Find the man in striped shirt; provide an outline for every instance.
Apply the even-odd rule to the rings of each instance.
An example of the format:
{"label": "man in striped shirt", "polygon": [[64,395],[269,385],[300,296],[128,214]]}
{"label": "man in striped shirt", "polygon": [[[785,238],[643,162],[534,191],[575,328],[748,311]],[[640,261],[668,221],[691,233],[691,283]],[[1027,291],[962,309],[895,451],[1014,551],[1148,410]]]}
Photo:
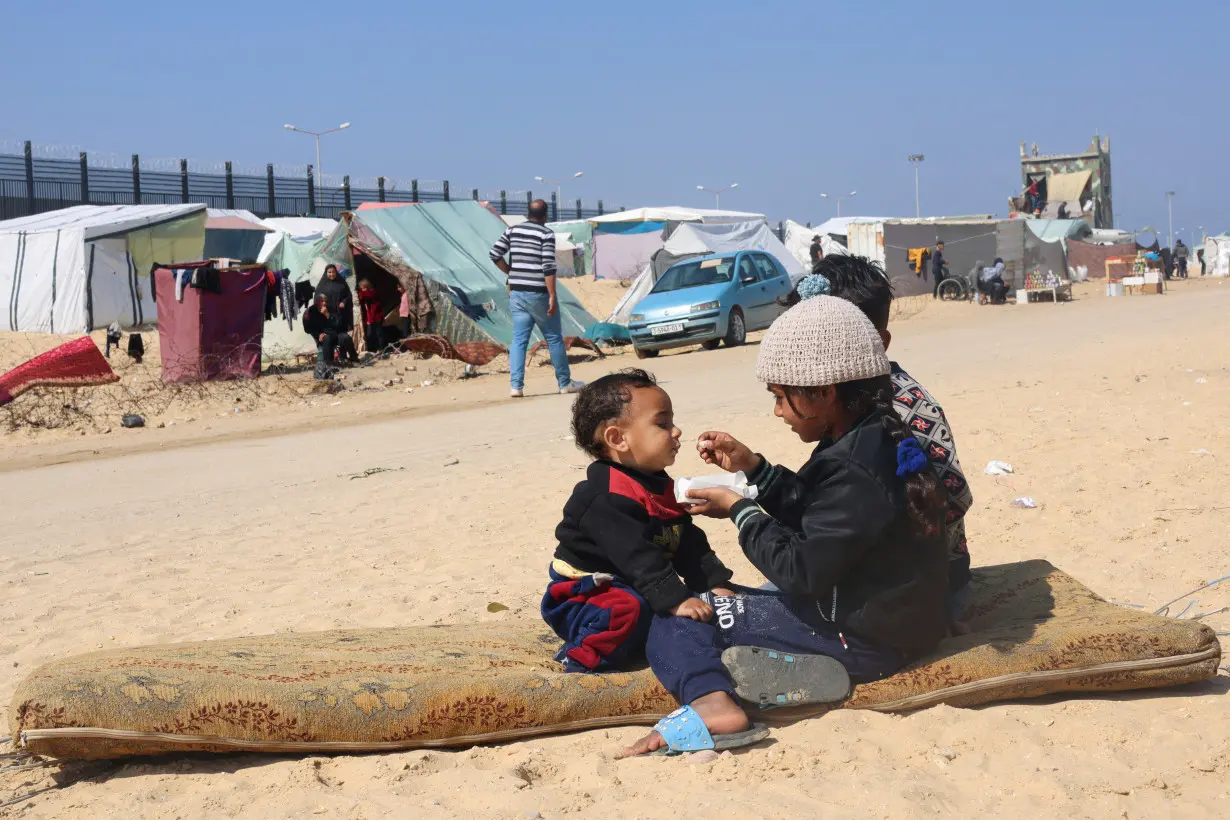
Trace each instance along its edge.
{"label": "man in striped shirt", "polygon": [[556,294],[556,266],[554,233],[546,226],[548,207],[544,200],[536,200],[530,204],[528,221],[508,228],[492,248],[490,255],[492,260],[507,276],[510,309],[513,325],[513,340],[510,355],[511,397],[518,398],[524,395],[525,366],[529,340],[536,325],[548,344],[560,394],[577,393],[585,384],[572,380],[562,333],[561,319]]}

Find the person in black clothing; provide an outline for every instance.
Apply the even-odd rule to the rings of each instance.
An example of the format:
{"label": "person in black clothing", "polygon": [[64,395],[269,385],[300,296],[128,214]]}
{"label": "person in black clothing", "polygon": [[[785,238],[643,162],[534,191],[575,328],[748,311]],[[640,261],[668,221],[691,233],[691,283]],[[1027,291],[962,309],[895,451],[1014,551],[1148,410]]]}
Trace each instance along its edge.
{"label": "person in black clothing", "polygon": [[[890,365],[876,329],[859,308],[846,300],[822,295],[803,301],[778,318],[761,343],[756,372],[775,398],[775,414],[816,449],[797,473],[774,465],[724,432],[703,432],[698,445],[703,460],[728,471],[744,471],[760,491],[756,503],[726,489],[693,490],[694,513],[732,520],[739,532],[739,541],[747,558],[781,593],[749,592],[714,608],[727,616],[710,623],[654,618],[645,654],[664,687],[695,709],[712,735],[745,731],[749,721],[734,697],[764,701],[764,670],[776,656],[777,692],[802,692],[801,702],[818,702],[806,691],[813,683],[792,670],[844,668],[846,684],[886,677],[935,648],[947,630],[948,557],[942,532],[947,496],[914,436],[893,409]],[[661,748],[665,740],[655,730],[623,753],[638,754]]]}
{"label": "person in black clothing", "polygon": [[350,332],[354,328],[353,305],[353,297],[349,286],[340,274],[336,265],[330,264],[325,267],[325,272],[316,289],[316,296],[324,296],[327,300],[330,313],[335,314],[340,318],[346,332]]}
{"label": "person in black clothing", "polygon": [[823,251],[820,235],[814,235],[809,249],[811,265],[813,269],[823,258]]}
{"label": "person in black clothing", "polygon": [[574,404],[572,425],[576,444],[595,460],[564,506],[563,517],[555,532],[558,543],[550,569],[551,580],[542,602],[542,616],[565,643],[555,658],[570,672],[603,671],[642,651],[652,615],[703,621],[713,617],[712,607],[695,595],[710,590],[726,595],[732,594],[725,586],[733,576],[712,551],[704,533],[674,498],[672,480],[664,470],[674,463],[680,444],[670,398],[644,370],[627,370],[607,375],[582,388]]}
{"label": "person in black clothing", "polygon": [[938,298],[940,285],[946,277],[944,252],[944,241],[936,241],[935,249],[931,257],[932,275],[934,285],[933,292],[933,298]]}
{"label": "person in black clothing", "polygon": [[340,351],[342,361],[357,362],[358,356],[352,338],[346,327],[341,315],[330,310],[327,296],[317,294],[316,303],[305,311],[303,318],[304,330],[317,342],[318,362],[315,375],[317,379],[329,378],[333,365],[335,351]]}

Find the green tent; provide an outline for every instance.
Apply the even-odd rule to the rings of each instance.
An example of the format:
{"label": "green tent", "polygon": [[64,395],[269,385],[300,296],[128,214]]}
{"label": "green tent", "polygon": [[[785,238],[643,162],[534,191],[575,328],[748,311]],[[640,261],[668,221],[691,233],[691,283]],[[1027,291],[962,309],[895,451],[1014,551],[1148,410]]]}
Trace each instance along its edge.
{"label": "green tent", "polygon": [[[430,283],[447,290],[452,302],[489,338],[507,347],[512,342],[512,327],[505,276],[490,259],[489,251],[505,229],[503,221],[476,201],[455,201],[382,208],[360,209],[353,214],[350,227],[351,235],[369,249],[377,263],[403,264],[417,271]],[[564,336],[583,336],[595,320],[561,282],[557,284],[557,296],[560,307]],[[454,342],[472,340],[467,333],[450,333],[447,327],[437,330]]]}
{"label": "green tent", "polygon": [[549,223],[548,226],[554,233],[567,235],[574,244],[583,249],[583,255],[575,270],[576,276],[593,276],[594,271],[593,260],[593,227],[588,220],[574,220],[561,222]]}

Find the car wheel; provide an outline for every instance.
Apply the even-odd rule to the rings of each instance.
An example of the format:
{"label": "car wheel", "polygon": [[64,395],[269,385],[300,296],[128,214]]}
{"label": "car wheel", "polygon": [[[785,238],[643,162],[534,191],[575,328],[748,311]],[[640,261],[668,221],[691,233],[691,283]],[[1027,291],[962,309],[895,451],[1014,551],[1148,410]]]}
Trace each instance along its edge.
{"label": "car wheel", "polygon": [[739,308],[733,308],[730,313],[728,321],[728,331],[722,341],[729,347],[734,347],[744,344],[746,340],[747,332],[744,316]]}
{"label": "car wheel", "polygon": [[714,340],[709,340],[702,343],[703,349],[708,350],[714,350],[718,348],[721,343],[722,339],[712,339]]}
{"label": "car wheel", "polygon": [[660,351],[656,349],[648,349],[634,348],[635,355],[639,359],[655,358],[659,355]]}

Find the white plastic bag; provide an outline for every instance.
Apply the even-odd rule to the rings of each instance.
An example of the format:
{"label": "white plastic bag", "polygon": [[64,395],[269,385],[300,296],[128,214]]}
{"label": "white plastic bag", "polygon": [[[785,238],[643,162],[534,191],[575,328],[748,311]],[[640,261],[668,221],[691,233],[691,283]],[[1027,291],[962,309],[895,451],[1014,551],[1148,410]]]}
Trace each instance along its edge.
{"label": "white plastic bag", "polygon": [[697,499],[689,499],[688,494],[691,489],[703,489],[720,488],[732,490],[740,494],[746,499],[753,500],[758,497],[758,488],[754,485],[749,485],[744,472],[740,471],[733,474],[724,474],[718,475],[675,479],[674,488],[676,501],[681,504],[697,503]]}
{"label": "white plastic bag", "polygon": [[984,471],[985,475],[998,476],[1008,475],[1014,472],[1012,465],[1006,462],[997,460],[991,460],[987,465]]}

